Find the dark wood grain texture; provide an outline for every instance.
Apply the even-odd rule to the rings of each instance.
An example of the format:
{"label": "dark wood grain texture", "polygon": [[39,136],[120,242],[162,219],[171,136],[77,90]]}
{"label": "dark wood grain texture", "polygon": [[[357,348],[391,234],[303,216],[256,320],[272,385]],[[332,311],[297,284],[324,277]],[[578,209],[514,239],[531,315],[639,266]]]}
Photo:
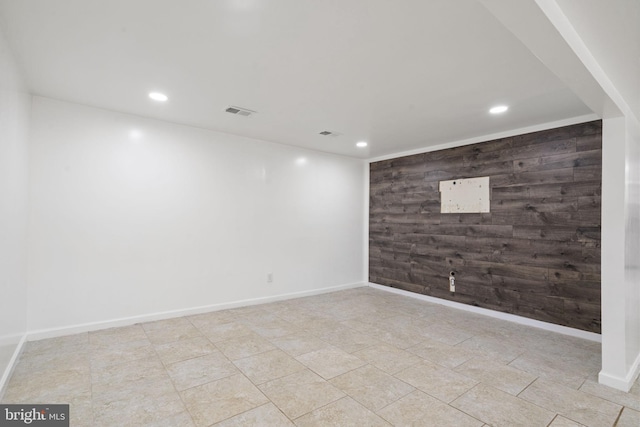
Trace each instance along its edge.
{"label": "dark wood grain texture", "polygon": [[[369,280],[374,283],[598,333],[601,329],[600,300],[600,261],[602,122],[596,121],[449,149],[370,163],[370,187]],[[491,212],[479,214],[440,214],[439,180],[489,176],[491,187]],[[456,293],[451,295],[448,288],[449,271],[456,271]]]}

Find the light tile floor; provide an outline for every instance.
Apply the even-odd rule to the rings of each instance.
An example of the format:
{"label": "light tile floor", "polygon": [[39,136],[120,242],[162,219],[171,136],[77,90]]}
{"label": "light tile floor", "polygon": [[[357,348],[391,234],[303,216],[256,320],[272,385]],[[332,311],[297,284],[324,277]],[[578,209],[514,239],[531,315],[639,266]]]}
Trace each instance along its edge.
{"label": "light tile floor", "polygon": [[3,397],[3,403],[70,403],[72,426],[439,426],[640,426],[640,386],[637,382],[628,394],[597,384],[600,361],[600,344],[441,306],[371,288],[365,287],[315,296],[31,342],[27,344]]}

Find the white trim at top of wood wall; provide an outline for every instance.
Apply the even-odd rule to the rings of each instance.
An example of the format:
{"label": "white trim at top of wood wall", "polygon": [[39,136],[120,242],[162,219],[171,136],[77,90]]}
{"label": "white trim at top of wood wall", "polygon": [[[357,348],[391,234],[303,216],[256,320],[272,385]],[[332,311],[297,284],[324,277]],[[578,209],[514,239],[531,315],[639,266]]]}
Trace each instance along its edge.
{"label": "white trim at top of wood wall", "polygon": [[436,145],[384,155],[368,159],[367,162],[370,163],[424,153],[452,148],[500,139],[510,137],[541,131],[583,123],[600,119],[599,115],[593,114],[585,115],[542,124],[525,127],[487,135],[454,141],[441,143]]}

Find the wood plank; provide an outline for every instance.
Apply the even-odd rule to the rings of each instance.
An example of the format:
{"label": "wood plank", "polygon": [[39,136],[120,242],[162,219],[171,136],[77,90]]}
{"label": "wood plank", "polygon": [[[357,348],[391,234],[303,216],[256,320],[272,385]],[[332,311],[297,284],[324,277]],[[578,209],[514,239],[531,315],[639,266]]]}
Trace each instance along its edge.
{"label": "wood plank", "polygon": [[496,201],[505,200],[518,200],[525,199],[529,198],[529,185],[519,185],[517,186],[495,187],[491,188],[491,202],[493,205]]}
{"label": "wood plank", "polygon": [[549,197],[533,199],[529,198],[523,199],[508,199],[496,201],[490,206],[493,213],[502,211],[509,212],[523,211],[542,212],[575,212],[578,208],[578,201],[576,197]]}
{"label": "wood plank", "polygon": [[422,233],[416,233],[405,237],[405,242],[417,243],[432,246],[438,249],[444,247],[459,248],[465,246],[465,236],[453,235],[441,235]]}
{"label": "wood plank", "polygon": [[589,282],[583,281],[573,282],[571,281],[567,283],[550,283],[549,288],[549,294],[567,299],[568,300],[572,300],[594,304],[601,304],[601,291],[599,282]]}
{"label": "wood plank", "polygon": [[515,160],[513,162],[513,168],[515,172],[537,171],[553,169],[572,168],[587,166],[601,165],[602,161],[602,155],[600,150],[591,150],[579,152],[545,157],[532,158]]}
{"label": "wood plank", "polygon": [[571,326],[573,323],[569,320],[564,312],[564,308],[560,310],[553,310],[546,306],[533,306],[523,303],[519,303],[514,309],[515,313],[521,316],[556,324],[564,326]]}
{"label": "wood plank", "polygon": [[399,193],[404,196],[408,193],[421,192],[425,192],[424,180],[399,181],[394,180],[391,185],[391,193],[397,194]]}
{"label": "wood plank", "polygon": [[472,237],[471,236],[466,238],[466,250],[474,249],[488,253],[493,253],[497,251],[503,251],[530,250],[531,244],[531,240],[526,239],[498,238],[482,236]]}
{"label": "wood plank", "polygon": [[578,208],[581,210],[593,209],[597,210],[601,210],[601,196],[582,196],[577,198]]}
{"label": "wood plank", "polygon": [[568,268],[568,266],[575,268],[584,268],[588,269],[588,267],[582,267],[590,265],[579,262],[582,257],[581,252],[578,252],[575,259],[564,255],[564,257],[551,254],[534,252],[517,252],[509,251],[507,252],[498,252],[493,254],[491,259],[493,262],[506,263],[513,265],[527,265],[548,268],[555,268],[559,269]]}
{"label": "wood plank", "polygon": [[574,168],[574,182],[591,181],[601,181],[602,173],[602,165],[594,165],[592,166],[578,167]]}
{"label": "wood plank", "polygon": [[576,138],[576,151],[583,151],[602,150],[602,138],[601,134],[591,134],[589,135],[580,136]]}
{"label": "wood plank", "polygon": [[549,240],[566,242],[567,241],[575,241],[579,240],[578,236],[578,232],[575,227],[559,226],[539,226],[518,225],[514,226],[513,237],[521,239],[542,240]]}
{"label": "wood plank", "polygon": [[581,242],[588,243],[592,242],[598,244],[598,248],[601,238],[601,231],[600,227],[578,227],[576,231],[577,236],[577,240]]}
{"label": "wood plank", "polygon": [[400,281],[384,278],[379,278],[375,283],[376,283],[411,292],[421,294],[425,294],[425,286],[413,283]]}
{"label": "wood plank", "polygon": [[545,281],[549,279],[549,269],[545,268],[531,266],[503,264],[504,263],[488,262],[472,260],[466,264],[469,266],[480,268],[488,274],[533,280],[543,280]]}
{"label": "wood plank", "polygon": [[445,224],[435,225],[427,224],[422,227],[422,232],[425,233],[437,235],[449,235],[472,236],[510,237],[513,235],[513,226],[509,225],[478,225],[456,224]]}
{"label": "wood plank", "polygon": [[535,293],[544,295],[548,295],[550,294],[549,290],[551,283],[547,281],[539,280],[534,280],[504,276],[493,274],[492,276],[492,282],[495,286],[499,286],[503,288],[510,289],[516,292],[523,293]]}
{"label": "wood plank", "polygon": [[528,186],[528,197],[536,199],[543,198],[572,197],[601,196],[601,181],[581,181],[581,182],[554,184],[544,184]]}
{"label": "wood plank", "polygon": [[549,295],[544,295],[535,293],[519,292],[520,298],[517,302],[519,306],[542,307],[551,312],[564,314],[565,299]]}
{"label": "wood plank", "polygon": [[478,225],[483,224],[492,224],[492,213],[464,213],[462,214],[442,214],[440,220],[440,224],[474,224]]}
{"label": "wood plank", "polygon": [[554,169],[538,171],[534,171],[497,175],[490,176],[490,185],[493,187],[501,187],[517,185],[543,184],[573,182],[574,180],[574,168],[565,168],[561,169]]}
{"label": "wood plank", "polygon": [[404,156],[391,159],[383,161],[388,163],[395,171],[402,170],[404,167],[417,165],[421,167],[425,166],[427,153],[419,153],[419,154]]}
{"label": "wood plank", "polygon": [[521,211],[507,211],[495,212],[492,217],[493,224],[500,225],[505,225],[510,224],[514,226],[523,225],[563,226],[561,225],[567,225],[571,220],[573,215],[569,212],[539,212],[527,210],[523,210]]}
{"label": "wood plank", "polygon": [[595,272],[591,273],[585,272],[581,272],[568,269],[555,269],[551,268],[553,269],[549,269],[549,281],[556,283],[564,283],[574,281],[583,281],[588,282],[597,281],[599,282],[601,278],[599,274]]}
{"label": "wood plank", "polygon": [[535,144],[525,145],[502,150],[498,150],[482,153],[476,153],[464,156],[463,162],[466,166],[478,162],[501,161],[511,161],[537,157],[572,153],[576,153],[576,138],[573,137],[565,139],[561,139]]}
{"label": "wood plank", "polygon": [[433,214],[440,215],[441,209],[441,204],[439,199],[437,200],[425,200],[420,206],[421,210],[419,211],[424,214]]}

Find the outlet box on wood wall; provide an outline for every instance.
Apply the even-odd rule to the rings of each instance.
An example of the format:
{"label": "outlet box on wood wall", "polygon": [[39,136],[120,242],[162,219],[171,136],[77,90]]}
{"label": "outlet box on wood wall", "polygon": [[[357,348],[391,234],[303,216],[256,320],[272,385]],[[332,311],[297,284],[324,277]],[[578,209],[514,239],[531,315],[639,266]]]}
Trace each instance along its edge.
{"label": "outlet box on wood wall", "polygon": [[[370,163],[369,280],[374,283],[495,310],[594,332],[600,332],[600,241],[602,130],[601,120],[448,149]],[[489,211],[470,213],[441,213],[440,182],[472,178],[479,176],[487,178],[491,198]],[[456,280],[465,285],[456,288],[455,298],[449,291],[448,278],[450,270],[456,270]]]}

